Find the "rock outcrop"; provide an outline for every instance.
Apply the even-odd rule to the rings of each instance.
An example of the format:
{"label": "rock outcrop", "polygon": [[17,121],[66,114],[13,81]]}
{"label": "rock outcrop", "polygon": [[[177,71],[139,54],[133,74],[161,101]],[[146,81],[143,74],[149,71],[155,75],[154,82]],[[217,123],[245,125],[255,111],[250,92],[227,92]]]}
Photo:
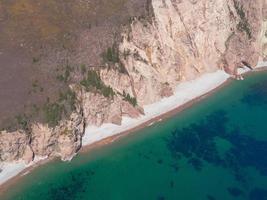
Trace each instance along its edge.
{"label": "rock outcrop", "polygon": [[33,153],[30,146],[29,145],[30,141],[30,137],[24,131],[20,130],[17,131],[8,133],[9,132],[3,131],[1,132],[0,137],[0,157],[1,161],[5,161],[9,162],[19,160],[25,160],[25,162],[29,162],[32,161],[33,157]]}
{"label": "rock outcrop", "polygon": [[[71,159],[80,148],[85,126],[92,125],[100,126],[104,123],[112,123],[120,125],[123,116],[135,118],[143,114],[143,106],[157,101],[164,97],[171,96],[176,86],[181,82],[194,79],[204,73],[222,69],[234,76],[238,75],[237,70],[241,66],[254,67],[260,59],[265,59],[267,55],[267,0],[257,0],[175,0],[150,0],[147,9],[147,16],[131,18],[129,24],[125,25],[120,36],[120,41],[116,46],[118,53],[118,57],[113,63],[109,63],[96,70],[102,82],[112,90],[112,96],[106,96],[96,91],[89,91],[79,83],[74,83],[71,87],[77,98],[75,110],[68,119],[61,120],[58,125],[52,128],[45,124],[33,123],[28,131],[18,130],[13,132],[1,131],[0,136],[0,160],[10,162],[19,160],[32,161],[35,156],[58,156],[65,160]],[[90,54],[89,50],[82,53],[85,55]],[[84,39],[90,36],[83,35]]]}
{"label": "rock outcrop", "polygon": [[[123,35],[123,41],[120,45],[120,51],[124,56],[123,60],[128,72],[132,78],[132,83],[137,92],[138,102],[144,104],[155,102],[163,96],[162,91],[166,91],[169,88],[173,89],[180,81],[193,79],[203,73],[213,71],[217,69],[222,69],[235,76],[237,68],[242,66],[246,63],[251,66],[256,66],[261,52],[261,42],[259,41],[261,29],[262,19],[259,13],[261,9],[262,5],[261,1],[222,1],[215,0],[205,1],[155,0],[152,3],[154,16],[151,24],[145,19],[133,19],[130,26]],[[170,91],[165,95],[171,95]]]}
{"label": "rock outcrop", "polygon": [[82,110],[77,108],[76,112],[73,112],[68,120],[63,120],[56,127],[52,128],[47,125],[39,124],[32,124],[30,130],[20,130],[13,132],[2,131],[0,134],[0,160],[5,162],[18,161],[22,160],[29,164],[36,157],[59,156],[63,160],[70,160],[80,148],[81,146],[82,137],[84,133],[84,120]]}

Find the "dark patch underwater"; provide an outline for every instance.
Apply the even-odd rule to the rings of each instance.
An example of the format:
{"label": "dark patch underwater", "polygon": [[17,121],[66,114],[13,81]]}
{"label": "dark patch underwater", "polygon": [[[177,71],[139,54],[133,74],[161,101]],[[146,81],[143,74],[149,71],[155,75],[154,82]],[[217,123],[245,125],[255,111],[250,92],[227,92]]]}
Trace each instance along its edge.
{"label": "dark patch underwater", "polygon": [[257,106],[266,105],[267,103],[267,80],[266,80],[259,83],[253,84],[254,85],[250,86],[249,91],[244,94],[241,100],[244,103],[249,105],[250,106]]}
{"label": "dark patch underwater", "polygon": [[[246,170],[248,167],[252,167],[259,171],[262,176],[267,176],[267,140],[258,140],[247,134],[242,133],[238,127],[229,127],[227,126],[229,119],[226,112],[222,110],[219,110],[207,116],[206,118],[181,129],[175,129],[167,140],[167,147],[171,153],[172,156],[175,161],[176,165],[179,165],[179,160],[185,158],[190,165],[197,171],[201,171],[205,165],[205,163],[209,163],[215,166],[224,168],[230,171],[238,182],[245,184],[250,183],[246,176]],[[219,149],[216,144],[215,138],[220,138],[227,141],[231,144],[231,147],[223,153],[219,153]],[[262,190],[256,191],[254,189],[250,195],[250,199],[261,200],[266,191]],[[244,194],[241,189],[234,187],[229,187],[227,190],[231,196],[238,197]],[[207,199],[213,199],[213,197],[208,194]],[[266,197],[267,199],[267,192]]]}
{"label": "dark patch underwater", "polygon": [[70,163],[63,163],[58,161],[52,162],[35,170],[20,181],[7,191],[7,198],[1,198],[5,195],[0,194],[0,199],[9,200],[102,200],[202,200],[267,200],[267,94],[267,72],[248,75],[244,81],[234,81],[214,95],[212,95],[198,104],[169,119],[163,121],[120,140],[98,149],[93,153],[80,154]]}

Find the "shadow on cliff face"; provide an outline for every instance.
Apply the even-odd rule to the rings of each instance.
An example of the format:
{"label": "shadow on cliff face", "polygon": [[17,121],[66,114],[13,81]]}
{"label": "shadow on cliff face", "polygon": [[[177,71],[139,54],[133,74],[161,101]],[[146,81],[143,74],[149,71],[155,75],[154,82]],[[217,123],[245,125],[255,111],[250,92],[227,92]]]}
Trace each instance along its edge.
{"label": "shadow on cliff face", "polygon": [[[226,126],[229,120],[225,111],[220,110],[220,111],[215,112],[208,116],[203,120],[182,129],[178,129],[174,130],[171,136],[167,141],[167,146],[176,162],[183,157],[187,159],[187,162],[197,170],[202,170],[204,163],[204,161],[214,165],[228,169],[233,173],[237,181],[242,182],[247,182],[244,171],[245,167],[252,167],[258,170],[260,174],[266,176],[267,174],[267,141],[262,141],[241,133],[241,131],[237,128],[231,130]],[[228,148],[222,152],[217,141],[219,139],[226,141],[230,144]]]}

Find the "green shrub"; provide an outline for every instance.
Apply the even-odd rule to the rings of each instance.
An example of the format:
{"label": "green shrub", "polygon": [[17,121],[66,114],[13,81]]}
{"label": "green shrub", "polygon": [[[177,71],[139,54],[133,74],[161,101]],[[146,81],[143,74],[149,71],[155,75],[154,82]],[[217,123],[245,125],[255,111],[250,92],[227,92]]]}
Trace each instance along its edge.
{"label": "green shrub", "polygon": [[88,76],[79,83],[85,87],[87,91],[91,91],[96,90],[102,94],[103,96],[108,97],[113,97],[115,93],[114,93],[113,89],[109,86],[106,86],[102,81],[99,75],[96,71],[90,70],[89,70],[87,74],[87,75]]}
{"label": "green shrub", "polygon": [[74,93],[71,89],[69,89],[67,90],[67,91],[63,93],[61,92],[60,91],[59,98],[59,103],[63,104],[68,107],[70,107],[71,112],[72,111],[75,109],[76,97],[75,91]]}
{"label": "green shrub", "polygon": [[53,127],[59,124],[57,123],[61,120],[63,111],[63,106],[58,104],[59,103],[46,103],[43,109],[44,113],[45,121],[48,125]]}
{"label": "green shrub", "polygon": [[81,68],[81,72],[82,74],[86,73],[86,67],[83,63],[80,67]]}
{"label": "green shrub", "polygon": [[119,61],[119,52],[117,48],[116,48],[114,44],[112,47],[108,47],[106,51],[103,54],[102,52],[103,61],[106,63],[110,62],[113,63],[118,63]]}
{"label": "green shrub", "polygon": [[56,75],[58,76],[56,77],[59,81],[64,82],[65,82],[65,83],[69,81],[71,73],[72,70],[73,72],[73,68],[72,68],[68,65],[66,65],[64,69],[64,70],[63,74]]}
{"label": "green shrub", "polygon": [[249,25],[247,21],[243,21],[239,22],[237,26],[238,30],[243,31],[247,34],[248,38],[251,39],[252,37],[251,31]]}
{"label": "green shrub", "polygon": [[32,62],[35,63],[39,62],[39,58],[35,57],[33,57]]}
{"label": "green shrub", "polygon": [[[120,60],[119,55],[119,51],[114,44],[112,47],[108,47],[106,51],[102,53],[103,62],[105,63],[112,64],[119,64],[116,67],[117,70],[121,73],[128,74],[128,73],[125,67],[121,61]],[[126,57],[130,55],[130,51],[128,50],[123,52],[124,59],[126,59]],[[114,65],[113,66],[114,68]]]}
{"label": "green shrub", "polygon": [[87,74],[87,77],[80,82],[81,84],[82,85],[86,87],[87,89],[100,88],[102,84],[102,82],[100,78],[100,77],[96,71],[90,70],[89,70]]}
{"label": "green shrub", "polygon": [[65,79],[63,75],[57,75],[56,79],[57,77],[57,81],[58,80],[62,82],[64,82]]}
{"label": "green shrub", "polygon": [[16,120],[18,125],[21,129],[26,131],[27,129],[28,131],[28,120],[25,114],[24,115],[20,115],[16,116]]}
{"label": "green shrub", "polygon": [[244,31],[247,35],[250,40],[252,37],[252,35],[250,25],[247,18],[242,5],[240,5],[240,3],[235,0],[234,1],[234,6],[240,18],[240,22],[237,25],[237,29],[240,31]]}
{"label": "green shrub", "polygon": [[67,90],[59,93],[59,97],[57,101],[52,103],[48,98],[47,101],[45,105],[43,107],[43,111],[45,123],[46,123],[51,127],[57,126],[59,122],[64,116],[68,116],[68,114],[75,110],[76,96],[75,92],[74,92],[70,89]]}
{"label": "green shrub", "polygon": [[137,101],[135,97],[131,97],[127,92],[127,95],[125,91],[123,91],[123,95],[121,95],[125,98],[123,100],[127,101],[135,107],[136,105],[137,107]]}

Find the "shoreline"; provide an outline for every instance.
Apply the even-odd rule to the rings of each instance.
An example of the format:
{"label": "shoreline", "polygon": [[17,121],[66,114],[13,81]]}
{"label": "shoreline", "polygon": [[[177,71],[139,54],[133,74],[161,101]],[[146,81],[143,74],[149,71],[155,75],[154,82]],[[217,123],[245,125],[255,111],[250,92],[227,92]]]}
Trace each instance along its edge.
{"label": "shoreline", "polygon": [[109,144],[123,137],[127,137],[127,135],[135,133],[135,132],[154,125],[155,124],[166,120],[170,118],[184,110],[189,108],[203,99],[211,95],[215,92],[219,90],[224,87],[232,81],[232,79],[230,76],[227,80],[220,85],[210,91],[187,102],[182,105],[177,107],[162,114],[158,116],[156,116],[134,127],[129,129],[107,137],[103,139],[90,144],[84,145],[79,152],[80,153],[86,153],[89,151],[101,146]]}
{"label": "shoreline", "polygon": [[[109,144],[119,139],[135,132],[151,126],[152,126],[157,123],[168,119],[179,113],[184,110],[189,108],[203,99],[204,99],[216,92],[230,83],[232,81],[237,79],[232,78],[234,77],[229,76],[223,83],[211,90],[195,98],[190,100],[182,105],[179,106],[169,111],[165,112],[160,115],[154,117],[134,127],[116,134],[109,136],[103,139],[90,144],[84,145],[79,152],[80,153],[86,153],[91,150],[101,146]],[[254,72],[267,71],[267,63],[263,65],[265,66],[261,66],[253,70],[245,69],[241,69],[240,74],[241,76],[246,75],[252,72]],[[242,81],[243,80],[236,80],[238,81]]]}
{"label": "shoreline", "polygon": [[129,130],[134,129],[144,123],[152,123],[155,119],[160,117],[165,114],[180,107],[193,100],[206,94],[214,89],[218,87],[225,82],[231,76],[225,72],[221,70],[217,70],[216,72],[206,73],[193,80],[183,82],[177,85],[172,96],[163,98],[159,101],[149,105],[144,106],[144,114],[137,118],[123,117],[121,125],[109,124],[104,124],[100,127],[92,126],[86,128],[85,133],[83,137],[83,146],[90,145],[102,140],[111,136],[118,135],[123,132],[127,132]]}
{"label": "shoreline", "polygon": [[[173,96],[162,99],[158,102],[145,106],[145,113],[147,114],[136,119],[124,118],[121,126],[110,124],[105,124],[100,127],[87,127],[83,139],[83,145],[79,153],[84,153],[97,147],[111,143],[122,137],[152,125],[160,121],[165,120],[186,109],[203,99],[229,84],[232,79],[230,75],[218,70],[216,72],[204,74],[195,80],[185,82],[178,85]],[[7,170],[6,174],[1,176],[2,171],[0,174],[0,192],[4,191],[11,186],[18,180],[29,173],[38,166],[56,159],[58,158],[39,158],[38,160],[34,161],[28,166],[21,162],[15,163],[4,163],[4,168],[14,168]],[[209,87],[204,87],[199,91],[194,91],[193,97],[188,97],[179,102],[174,101],[182,97],[176,94],[181,93],[181,86],[188,94],[188,90],[190,91],[195,89],[188,87],[187,83],[190,86],[202,85],[197,82],[201,79],[205,81],[206,76],[214,76],[212,78],[214,82],[206,81],[216,85],[205,85]],[[251,70],[242,69],[239,73],[243,75],[251,72],[266,71],[266,63],[257,64],[257,68],[251,71]],[[167,110],[161,111],[159,105],[160,105]],[[172,101],[176,105],[169,105]],[[219,73],[217,77],[212,75],[216,75],[216,73]],[[153,114],[153,106],[155,110]],[[219,77],[221,79],[215,79]],[[163,107],[167,105],[167,108]]]}
{"label": "shoreline", "polygon": [[[194,105],[194,104],[211,95],[227,85],[232,81],[236,79],[234,79],[230,76],[224,82],[213,89],[195,98],[190,100],[182,105],[174,108],[150,119],[134,127],[127,130],[122,131],[117,134],[112,135],[100,140],[90,144],[83,145],[79,152],[80,153],[87,153],[87,152],[100,146],[109,144],[119,139],[135,132],[151,126],[152,126],[157,123],[168,119],[182,111],[189,108]],[[241,71],[239,71],[240,75],[246,75],[252,72],[254,72],[267,71],[267,63],[261,63],[264,64],[259,66],[253,70],[245,69],[241,69]],[[241,80],[236,80],[239,81],[243,81]],[[0,186],[1,188],[1,183]]]}

